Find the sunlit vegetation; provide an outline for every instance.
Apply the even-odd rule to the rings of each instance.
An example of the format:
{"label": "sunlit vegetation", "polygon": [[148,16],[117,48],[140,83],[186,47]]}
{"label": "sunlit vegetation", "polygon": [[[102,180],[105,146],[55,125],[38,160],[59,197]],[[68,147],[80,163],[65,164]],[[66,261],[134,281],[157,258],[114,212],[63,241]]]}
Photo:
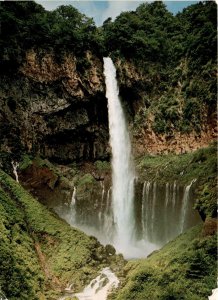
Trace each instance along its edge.
{"label": "sunlit vegetation", "polygon": [[114,264],[115,267],[123,263],[122,257],[114,256],[108,257],[106,251],[95,238],[89,237],[82,232],[71,227],[67,223],[60,219],[37,201],[18,184],[4,172],[0,170],[0,222],[1,232],[0,255],[0,288],[6,294],[8,298],[13,300],[22,299],[57,299],[57,294],[66,287],[68,282],[73,282],[75,290],[79,290],[93,278],[101,268],[109,264]]}
{"label": "sunlit vegetation", "polygon": [[[52,53],[57,61],[61,62],[66,53],[75,54],[77,71],[82,74],[91,66],[84,53],[90,51],[100,58],[110,55],[117,65],[121,95],[132,118],[134,135],[148,127],[149,116],[153,117],[151,127],[156,134],[189,133],[194,132],[200,135],[206,124],[214,127],[213,123],[216,118],[217,32],[217,7],[215,1],[203,1],[190,6],[175,16],[168,11],[162,1],[141,4],[134,12],[123,12],[113,21],[109,17],[99,29],[92,20],[70,5],[62,5],[53,11],[47,11],[40,5],[32,1],[2,1],[0,7],[1,28],[0,47],[0,74],[18,76],[19,68],[25,60],[26,51],[32,49]],[[76,290],[82,289],[94,277],[99,269],[109,264],[123,268],[123,258],[113,255],[108,258],[106,251],[95,238],[87,236],[80,231],[72,228],[36,200],[4,172],[0,171],[0,288],[10,300],[34,300],[55,299],[69,282],[73,282]],[[216,270],[216,238],[213,227],[209,230],[203,225],[192,229],[166,245],[162,250],[151,255],[148,259],[129,262],[124,270],[127,276],[118,294],[111,296],[114,300],[143,300],[148,299],[177,300],[202,300],[207,298],[215,286]],[[202,219],[213,223],[216,216],[216,173],[217,165],[215,144],[208,148],[199,150],[193,153],[174,155],[142,156],[136,160],[137,169],[142,179],[164,183],[176,180],[185,185],[196,179],[198,184],[195,208],[199,211]],[[22,173],[34,164],[40,169],[48,169],[62,180],[66,180],[55,166],[45,159],[35,157],[34,146],[32,156],[25,155],[23,145],[19,137],[20,131],[5,121],[1,127],[3,136],[9,136],[9,148],[15,149],[14,153],[10,153],[5,150],[0,153],[1,166],[6,172],[11,173],[11,157],[20,157],[19,171]],[[90,188],[97,184],[92,169],[79,173],[77,164],[72,162],[70,176],[74,178],[79,191],[86,192],[90,200]],[[128,84],[119,66],[131,64],[140,75],[138,81],[134,73]],[[111,170],[108,162],[97,160],[93,166],[99,180],[102,173],[108,174]],[[11,113],[16,114],[17,102],[11,97],[5,100]],[[29,104],[23,99],[20,107],[26,108]],[[38,51],[39,56],[43,53]]]}
{"label": "sunlit vegetation", "polygon": [[144,77],[143,83],[132,78],[132,84],[129,90],[125,92],[126,87],[122,87],[121,92],[124,96],[125,101],[133,101],[141,99],[140,110],[135,112],[134,123],[137,131],[146,127],[146,119],[141,117],[143,109],[149,114],[154,115],[153,130],[157,133],[164,133],[169,134],[177,130],[187,134],[194,130],[197,134],[203,129],[205,121],[205,111],[208,110],[208,114],[213,120],[216,101],[216,47],[217,43],[216,26],[216,3],[212,1],[206,1],[197,3],[188,7],[174,17],[160,0],[155,2],[142,4],[134,12],[123,12],[112,22],[110,18],[104,22],[103,27],[106,48],[109,54],[116,60],[133,64]]}
{"label": "sunlit vegetation", "polygon": [[211,290],[216,286],[216,245],[217,243],[215,234],[209,235],[205,235],[205,230],[201,225],[191,229],[186,233],[181,235],[158,251],[152,254],[148,259],[129,262],[125,268],[128,275],[119,293],[114,294],[110,299],[123,300],[127,299],[132,300],[160,299],[164,300],[173,299],[177,300],[181,299],[204,300],[211,294]]}
{"label": "sunlit vegetation", "polygon": [[99,30],[95,25],[93,19],[87,17],[81,13],[71,5],[66,6],[62,5],[55,10],[50,12],[45,10],[42,6],[32,1],[20,2],[22,1],[10,2],[2,2],[0,7],[1,25],[1,39],[0,37],[1,53],[0,57],[2,67],[7,66],[14,69],[18,65],[21,63],[24,58],[26,49],[37,48],[41,48],[49,50],[53,50],[57,58],[61,59],[61,55],[66,51],[69,51],[79,57],[83,57],[84,51],[91,50],[97,53],[101,52],[102,46],[101,36],[100,35]]}

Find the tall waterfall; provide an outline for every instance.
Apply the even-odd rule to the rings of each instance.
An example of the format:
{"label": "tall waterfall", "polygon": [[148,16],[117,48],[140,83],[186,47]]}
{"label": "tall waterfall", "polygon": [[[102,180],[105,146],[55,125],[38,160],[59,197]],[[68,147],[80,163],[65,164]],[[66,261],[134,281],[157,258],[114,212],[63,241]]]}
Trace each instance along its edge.
{"label": "tall waterfall", "polygon": [[116,70],[110,58],[104,58],[104,72],[106,83],[106,96],[108,99],[108,107],[110,138],[110,143],[112,151],[112,184],[106,180],[102,180],[97,184],[99,190],[97,194],[95,186],[91,192],[88,199],[82,194],[79,187],[74,187],[70,203],[63,203],[59,206],[55,208],[56,212],[69,223],[98,238],[102,244],[113,244],[117,251],[122,253],[127,258],[145,257],[154,250],[162,246],[190,227],[200,222],[200,217],[193,207],[195,199],[194,194],[194,180],[186,186],[181,185],[176,181],[163,184],[159,182],[146,180],[144,183],[140,180],[135,180],[134,166],[132,159],[130,139],[128,132],[122,107],[119,97],[119,91],[116,79]]}
{"label": "tall waterfall", "polygon": [[110,133],[110,143],[112,150],[112,201],[113,215],[116,229],[115,233],[114,242],[117,246],[119,250],[124,251],[131,245],[134,233],[133,198],[134,200],[134,173],[133,164],[131,158],[131,145],[123,111],[119,96],[119,91],[116,79],[116,70],[111,59],[109,58],[104,58],[104,72],[106,83],[106,96],[108,100],[109,129]]}

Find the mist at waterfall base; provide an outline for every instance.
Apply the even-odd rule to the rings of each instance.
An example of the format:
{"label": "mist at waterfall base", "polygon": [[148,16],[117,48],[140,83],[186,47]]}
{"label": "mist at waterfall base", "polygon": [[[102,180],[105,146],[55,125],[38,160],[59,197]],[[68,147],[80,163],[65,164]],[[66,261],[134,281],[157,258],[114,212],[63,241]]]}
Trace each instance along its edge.
{"label": "mist at waterfall base", "polygon": [[79,228],[88,234],[93,235],[98,238],[102,244],[112,244],[116,249],[118,253],[122,253],[126,259],[145,257],[187,229],[200,221],[198,214],[192,209],[193,205],[193,188],[194,181],[185,187],[179,185],[175,182],[172,184],[160,185],[156,182],[151,182],[147,181],[142,183],[136,179],[132,157],[130,139],[125,120],[125,117],[119,97],[119,91],[116,79],[116,70],[110,58],[104,58],[104,71],[106,86],[106,96],[108,100],[108,109],[110,140],[110,144],[112,151],[112,187],[106,186],[104,182],[100,181],[99,188],[101,190],[100,197],[94,201],[92,208],[81,207],[76,195],[76,186],[74,189],[70,206],[63,204],[55,208],[56,212],[71,225]]}

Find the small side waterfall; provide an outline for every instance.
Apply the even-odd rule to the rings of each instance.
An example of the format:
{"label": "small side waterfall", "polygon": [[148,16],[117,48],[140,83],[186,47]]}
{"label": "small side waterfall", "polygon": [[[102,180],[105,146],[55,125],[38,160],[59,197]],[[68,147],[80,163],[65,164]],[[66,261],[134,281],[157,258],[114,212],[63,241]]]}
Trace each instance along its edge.
{"label": "small side waterfall", "polygon": [[71,205],[74,209],[74,207],[76,203],[76,188],[74,185],[74,187],[71,200]]}
{"label": "small side waterfall", "polygon": [[100,180],[101,191],[102,189],[101,196],[100,207],[98,216],[99,218],[100,223],[101,221],[104,216],[103,217],[102,213],[104,209],[103,210],[104,205],[104,201],[105,189],[104,183],[101,181]]}
{"label": "small side waterfall", "polygon": [[15,176],[16,183],[17,182],[19,182],[17,170],[19,166],[19,163],[14,161],[11,162],[13,169],[13,173]]}
{"label": "small side waterfall", "polygon": [[155,182],[144,182],[142,190],[142,194],[141,233],[141,238],[157,245],[161,246],[174,238],[188,228],[200,222],[200,217],[197,212],[192,209],[193,203],[192,187],[196,180],[194,179],[191,183],[184,187],[179,185],[175,181],[173,184],[167,183],[164,185],[159,185]]}
{"label": "small side waterfall", "polygon": [[116,229],[114,242],[120,251],[125,252],[127,248],[131,245],[134,233],[134,220],[133,211],[134,189],[134,181],[135,175],[134,175],[131,151],[131,145],[123,111],[119,97],[119,91],[116,79],[116,70],[111,59],[109,58],[104,58],[104,72],[106,84],[106,96],[108,100],[109,129],[110,133],[110,143],[112,150],[112,201],[114,222]]}
{"label": "small side waterfall", "polygon": [[181,227],[180,225],[181,229],[180,232],[181,234],[184,230],[185,226],[185,220],[187,212],[188,207],[188,203],[190,196],[190,190],[192,185],[196,180],[195,178],[190,184],[185,187],[185,191],[184,193],[182,209],[181,220]]}
{"label": "small side waterfall", "polygon": [[57,214],[64,219],[71,225],[75,225],[76,223],[76,190],[76,186],[74,186],[71,198],[70,204],[64,203],[60,206],[58,206],[54,208]]}

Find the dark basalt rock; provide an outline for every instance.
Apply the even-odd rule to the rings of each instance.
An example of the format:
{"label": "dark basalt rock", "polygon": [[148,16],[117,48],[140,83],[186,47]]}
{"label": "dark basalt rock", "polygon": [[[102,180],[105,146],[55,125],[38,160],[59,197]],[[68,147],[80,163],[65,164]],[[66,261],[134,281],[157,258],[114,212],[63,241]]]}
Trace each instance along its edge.
{"label": "dark basalt rock", "polygon": [[[108,127],[107,104],[104,91],[105,91],[102,69],[102,61],[98,58],[87,54],[87,58],[90,62],[90,67],[85,74],[80,74],[76,69],[75,65],[76,58],[68,55],[63,63],[58,65],[53,60],[52,54],[44,53],[44,60],[36,60],[34,53],[31,52],[24,63],[23,67],[10,77],[6,75],[2,78],[0,86],[0,151],[18,155],[19,160],[19,154],[24,152],[33,154],[41,155],[58,162],[83,161],[87,160],[108,159]],[[57,73],[54,72],[56,67]]]}

